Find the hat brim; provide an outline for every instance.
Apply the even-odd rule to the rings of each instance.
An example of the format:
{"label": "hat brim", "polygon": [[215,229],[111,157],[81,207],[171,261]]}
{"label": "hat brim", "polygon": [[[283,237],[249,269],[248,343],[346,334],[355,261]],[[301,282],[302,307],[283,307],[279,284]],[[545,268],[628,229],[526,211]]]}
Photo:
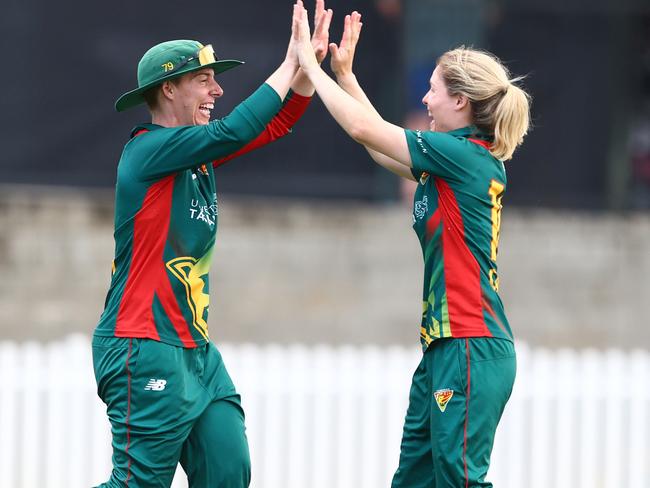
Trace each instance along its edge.
{"label": "hat brim", "polygon": [[128,92],[119,97],[115,103],[115,109],[119,112],[121,112],[145,102],[143,95],[146,91],[158,85],[167,80],[172,79],[191,72],[209,68],[214,70],[215,75],[226,71],[245,63],[237,60],[219,60],[219,61],[201,66],[190,67],[186,69],[182,69],[168,76],[163,77],[148,84]]}

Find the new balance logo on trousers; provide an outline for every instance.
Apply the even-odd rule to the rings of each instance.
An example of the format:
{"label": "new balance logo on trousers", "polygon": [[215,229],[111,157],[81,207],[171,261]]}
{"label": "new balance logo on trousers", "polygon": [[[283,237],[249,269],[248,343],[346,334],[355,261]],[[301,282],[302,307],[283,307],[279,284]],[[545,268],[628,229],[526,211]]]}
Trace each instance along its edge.
{"label": "new balance logo on trousers", "polygon": [[167,381],[163,379],[157,379],[151,378],[143,390],[147,390],[160,391],[164,390],[166,385]]}

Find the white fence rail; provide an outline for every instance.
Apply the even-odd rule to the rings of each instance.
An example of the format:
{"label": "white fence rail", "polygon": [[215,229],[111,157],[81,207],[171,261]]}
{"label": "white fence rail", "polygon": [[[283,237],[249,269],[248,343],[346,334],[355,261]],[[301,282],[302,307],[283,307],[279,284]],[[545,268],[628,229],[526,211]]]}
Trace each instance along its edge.
{"label": "white fence rail", "polygon": [[[229,370],[244,400],[253,468],[253,488],[387,488],[398,460],[400,439],[411,375],[419,360],[419,349],[363,347],[221,345],[221,350]],[[497,488],[583,488],[612,487],[646,488],[650,486],[650,352],[534,350],[518,343],[518,374],[514,391],[497,434],[489,478]],[[0,343],[0,488],[86,488],[106,480],[110,471],[110,431],[102,404],[95,394],[89,338],[76,336],[49,345]],[[173,487],[188,486],[180,469]]]}

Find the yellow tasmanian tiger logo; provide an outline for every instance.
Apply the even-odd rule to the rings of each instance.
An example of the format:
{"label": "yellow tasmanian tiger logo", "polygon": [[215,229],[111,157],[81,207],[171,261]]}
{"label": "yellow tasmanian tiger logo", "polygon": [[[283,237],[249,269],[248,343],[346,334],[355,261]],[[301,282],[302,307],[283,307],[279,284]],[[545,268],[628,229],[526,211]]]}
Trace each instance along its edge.
{"label": "yellow tasmanian tiger logo", "polygon": [[209,306],[209,295],[204,292],[205,282],[203,278],[208,274],[211,262],[212,249],[207,254],[198,260],[192,257],[178,257],[166,263],[166,266],[177,279],[185,286],[187,301],[193,316],[193,325],[201,334],[204,338],[208,339],[208,325],[204,318],[204,313]]}
{"label": "yellow tasmanian tiger logo", "polygon": [[441,412],[444,412],[449,401],[453,397],[454,391],[450,389],[442,389],[434,392],[434,397],[439,408]]}

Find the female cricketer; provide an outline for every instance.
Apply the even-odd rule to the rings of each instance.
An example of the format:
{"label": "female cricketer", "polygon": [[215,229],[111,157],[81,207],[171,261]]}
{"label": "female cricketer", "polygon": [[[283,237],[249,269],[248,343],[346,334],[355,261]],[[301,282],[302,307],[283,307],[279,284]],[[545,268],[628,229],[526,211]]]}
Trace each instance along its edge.
{"label": "female cricketer", "polygon": [[413,226],[421,245],[424,258],[424,283],[422,319],[420,333],[423,357],[413,377],[403,434],[399,465],[392,482],[393,488],[460,488],[493,486],[485,480],[496,428],[513,386],[516,366],[513,338],[498,292],[497,256],[502,198],[506,189],[506,175],[503,162],[509,160],[527,132],[529,125],[529,98],[495,56],[485,52],[460,47],[445,53],[439,59],[431,77],[429,90],[422,100],[431,118],[430,132],[405,130],[383,120],[370,103],[352,73],[352,62],[361,27],[360,15],[355,12],[346,18],[341,45],[331,44],[332,66],[338,85],[322,71],[309,44],[309,28],[303,8],[298,34],[300,64],[333,117],[352,138],[365,146],[375,161],[398,175],[419,182],[414,199]]}
{"label": "female cricketer", "polygon": [[[138,66],[138,87],[119,98],[115,105],[118,112],[146,102],[153,122],[135,127],[125,146],[117,169],[115,216],[115,256],[105,309],[93,335],[93,358],[98,394],[105,404],[112,428],[113,468],[110,479],[101,487],[170,487],[179,461],[187,474],[190,487],[244,488],[250,484],[250,461],[240,400],[216,347],[208,338],[209,272],[219,214],[214,170],[226,161],[287,134],[306,108],[314,89],[299,68],[294,35],[283,62],[258,90],[222,119],[209,121],[215,102],[224,92],[213,76],[242,63],[234,60],[218,60],[211,46],[188,40],[162,42],[145,53]],[[326,54],[331,11],[325,11],[323,0],[317,0],[313,54],[321,61]]]}

